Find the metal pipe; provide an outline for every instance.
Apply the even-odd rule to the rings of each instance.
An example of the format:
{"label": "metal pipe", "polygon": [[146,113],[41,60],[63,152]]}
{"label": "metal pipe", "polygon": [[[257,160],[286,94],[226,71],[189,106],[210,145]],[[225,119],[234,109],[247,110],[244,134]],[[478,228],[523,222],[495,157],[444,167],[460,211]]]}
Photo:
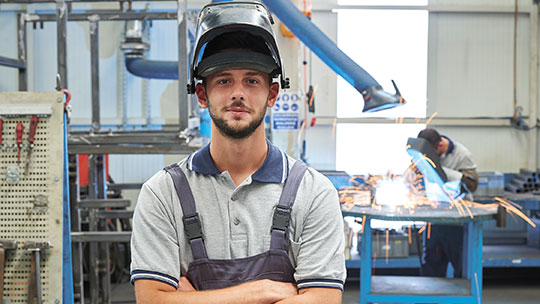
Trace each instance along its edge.
{"label": "metal pipe", "polygon": [[539,10],[538,7],[538,3],[533,1],[530,11],[530,41],[529,88],[529,124],[530,128],[529,133],[528,169],[536,171],[537,167],[538,149],[538,131],[536,127],[538,114],[538,74],[539,70],[538,63],[538,46],[539,40],[538,36],[539,32],[538,17]]}
{"label": "metal pipe", "polygon": [[340,75],[356,89],[360,92],[375,86],[379,86],[379,84],[375,79],[337,47],[335,43],[333,42],[288,0],[261,0],[294,34],[333,70]]}
{"label": "metal pipe", "polygon": [[188,76],[189,72],[188,65],[187,38],[188,40],[187,17],[187,0],[178,0],[177,5],[178,42],[178,65],[179,101],[179,131],[182,132],[188,128],[188,121],[191,113],[190,105],[188,102],[188,96],[186,86],[188,82]]}
{"label": "metal pipe", "polygon": [[[179,79],[179,70],[180,68],[178,62],[166,61],[148,60],[141,58],[134,58],[126,57],[125,61],[127,70],[132,74],[140,77],[154,79],[165,79],[174,80]],[[186,94],[185,86],[181,85],[181,93]],[[186,78],[186,84],[187,82],[187,77],[183,76]]]}
{"label": "metal pipe", "polygon": [[65,0],[56,0],[56,10],[57,32],[57,74],[60,75],[60,85],[62,89],[67,89],[67,49],[66,45],[67,33],[67,6]]}
{"label": "metal pipe", "polygon": [[90,38],[91,60],[91,68],[92,90],[92,129],[95,131],[99,131],[100,127],[100,103],[99,94],[100,90],[99,79],[99,25],[97,17],[89,23],[90,31]]}

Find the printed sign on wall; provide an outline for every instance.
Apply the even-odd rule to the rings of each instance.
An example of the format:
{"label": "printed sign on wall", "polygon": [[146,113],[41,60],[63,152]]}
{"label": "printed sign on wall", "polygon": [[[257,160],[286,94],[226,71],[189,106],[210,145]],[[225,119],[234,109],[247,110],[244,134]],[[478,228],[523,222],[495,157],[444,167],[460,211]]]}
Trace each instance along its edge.
{"label": "printed sign on wall", "polygon": [[301,97],[302,95],[298,92],[283,92],[279,94],[279,95],[275,105],[272,109],[272,130],[299,130],[299,110],[301,103]]}

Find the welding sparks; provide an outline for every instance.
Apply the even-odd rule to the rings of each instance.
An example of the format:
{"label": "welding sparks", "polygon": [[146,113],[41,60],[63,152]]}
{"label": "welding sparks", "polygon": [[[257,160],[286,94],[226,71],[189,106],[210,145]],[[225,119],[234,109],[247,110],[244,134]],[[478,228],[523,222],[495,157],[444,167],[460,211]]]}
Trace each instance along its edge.
{"label": "welding sparks", "polygon": [[378,205],[392,206],[405,205],[409,203],[408,196],[409,198],[409,188],[405,184],[402,179],[386,179],[379,181],[377,187],[375,200]]}

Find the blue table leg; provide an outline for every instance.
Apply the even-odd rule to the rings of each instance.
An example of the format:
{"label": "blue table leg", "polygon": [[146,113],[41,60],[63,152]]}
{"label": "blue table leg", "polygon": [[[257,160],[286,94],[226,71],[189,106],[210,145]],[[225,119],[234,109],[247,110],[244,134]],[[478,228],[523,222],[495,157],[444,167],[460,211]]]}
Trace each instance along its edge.
{"label": "blue table leg", "polygon": [[471,294],[478,304],[482,304],[482,236],[482,230],[483,223],[480,221],[474,221],[469,224],[471,227],[470,233],[470,237],[472,245],[470,254],[471,260],[470,262],[472,271],[471,276]]}
{"label": "blue table leg", "polygon": [[371,251],[372,253],[371,229],[370,225],[371,219],[368,217],[366,217],[365,223],[362,223],[363,226],[361,246],[361,258],[360,281],[360,304],[364,304],[368,303],[367,297],[371,290]]}
{"label": "blue table leg", "polygon": [[471,250],[474,248],[472,243],[473,239],[471,235],[473,228],[472,222],[468,222],[464,224],[463,235],[462,261],[462,274],[463,278],[470,280],[473,275],[473,270],[471,262],[472,262]]}

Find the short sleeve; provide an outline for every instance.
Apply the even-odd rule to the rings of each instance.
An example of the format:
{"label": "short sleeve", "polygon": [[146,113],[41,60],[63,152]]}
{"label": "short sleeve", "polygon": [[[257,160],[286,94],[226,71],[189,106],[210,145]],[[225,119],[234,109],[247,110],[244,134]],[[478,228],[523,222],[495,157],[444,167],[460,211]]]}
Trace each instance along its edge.
{"label": "short sleeve", "polygon": [[343,289],[346,273],[344,253],[345,240],[344,239],[344,224],[342,216],[337,192],[328,179],[317,172],[314,175],[315,181],[313,185],[314,194],[310,208],[306,216],[299,241],[299,249],[297,250],[295,278],[298,289],[318,287]]}
{"label": "short sleeve", "polygon": [[176,226],[171,206],[171,202],[165,202],[164,196],[150,186],[153,178],[160,177],[161,181],[169,177],[164,173],[159,173],[149,181],[143,185],[136,206],[133,219],[133,230],[131,240],[131,283],[133,284],[135,280],[142,279],[156,280],[170,285],[177,288],[180,275],[180,268],[179,247]]}

